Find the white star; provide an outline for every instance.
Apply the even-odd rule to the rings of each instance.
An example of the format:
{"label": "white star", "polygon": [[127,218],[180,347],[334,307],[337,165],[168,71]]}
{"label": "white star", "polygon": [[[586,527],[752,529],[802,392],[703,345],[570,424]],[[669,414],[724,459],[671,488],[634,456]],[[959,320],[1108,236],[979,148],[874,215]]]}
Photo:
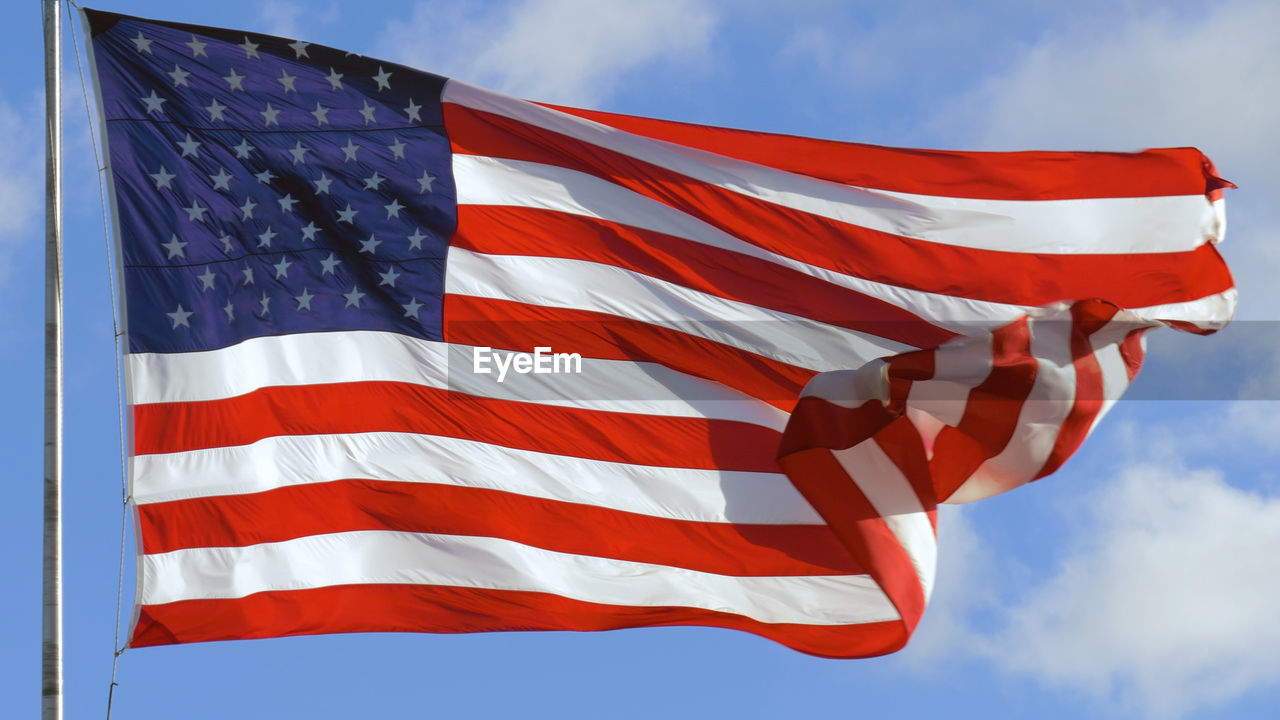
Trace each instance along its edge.
{"label": "white star", "polygon": [[187,78],[191,73],[184,70],[175,64],[173,72],[166,73],[172,78],[175,87],[182,86],[189,86],[187,82]]}
{"label": "white star", "polygon": [[310,222],[301,228],[302,236],[305,241],[315,241],[315,235],[319,229],[313,222]]}
{"label": "white star", "polygon": [[405,311],[404,313],[406,317],[412,317],[417,319],[419,311],[423,304],[418,302],[415,298],[411,298],[411,302],[408,304],[401,304]]}
{"label": "white star", "polygon": [[344,162],[355,161],[356,159],[356,154],[360,146],[353,143],[349,137],[347,145],[341,148],[345,155]]}
{"label": "white star", "polygon": [[382,177],[376,171],[373,175],[364,180],[364,189],[369,190],[377,190],[381,183],[387,179]]}
{"label": "white star", "polygon": [[230,254],[232,250],[231,239],[229,235],[225,235],[217,239],[222,243],[224,247],[224,251],[226,254]]}
{"label": "white star", "polygon": [[387,219],[398,218],[400,212],[404,207],[398,201],[398,199],[393,199],[392,203],[385,205],[384,208],[387,212]]}
{"label": "white star", "polygon": [[272,108],[271,104],[268,102],[264,111],[259,111],[259,114],[263,115],[264,119],[264,126],[278,125],[277,117],[280,112],[279,110]]}
{"label": "white star", "polygon": [[265,291],[264,292],[259,302],[261,309],[261,314],[265,315],[269,314],[269,309],[270,299]]}
{"label": "white star", "polygon": [[209,209],[199,204],[198,200],[193,200],[192,207],[182,208],[188,215],[190,221],[203,221],[203,214]]}
{"label": "white star", "polygon": [[331,66],[331,72],[326,78],[331,86],[331,90],[338,90],[342,89],[342,85],[341,80],[344,74],[337,73]]}
{"label": "white star", "polygon": [[432,184],[436,177],[424,171],[423,176],[416,181],[420,184],[420,194],[426,192],[432,192]]}
{"label": "white star", "polygon": [[321,261],[323,269],[322,271],[322,275],[335,274],[335,267],[341,264],[341,262],[335,258],[334,254],[330,253],[329,257]]}
{"label": "white star", "polygon": [[394,267],[390,267],[385,273],[379,273],[381,280],[378,286],[387,285],[394,288],[396,280],[402,275],[396,272]]}
{"label": "white star", "polygon": [[191,50],[194,57],[204,56],[207,57],[205,50],[207,43],[200,41],[193,33],[190,42],[185,43]]}
{"label": "white star", "polygon": [[213,98],[210,105],[204,107],[210,114],[210,120],[213,121],[224,120],[223,113],[227,108],[226,106],[222,105],[215,98]]}
{"label": "white star", "polygon": [[298,201],[294,199],[290,193],[281,198],[279,198],[277,202],[279,203],[282,212],[293,212],[293,207]]}
{"label": "white star", "polygon": [[410,241],[410,250],[421,250],[421,242],[428,237],[422,234],[420,228],[415,228],[415,232],[407,238]]}
{"label": "white star", "polygon": [[380,65],[379,68],[379,73],[373,78],[378,85],[379,91],[383,89],[389,89],[389,79],[391,73],[384,71]]}
{"label": "white star", "polygon": [[144,37],[140,30],[136,38],[131,38],[138,52],[145,52],[149,54],[153,54],[150,48],[152,41]]}
{"label": "white star", "polygon": [[347,301],[344,307],[359,307],[359,301],[366,295],[358,290],[358,286],[353,286],[352,290],[349,293],[343,294]]}
{"label": "white star", "polygon": [[194,140],[188,132],[184,139],[176,144],[182,149],[181,153],[182,157],[196,157],[198,154],[198,148],[202,143]]}
{"label": "white star", "polygon": [[233,148],[238,159],[245,159],[249,157],[249,153],[254,149],[247,141],[248,140],[242,138],[241,142]]}
{"label": "white star", "polygon": [[364,100],[362,109],[358,112],[363,116],[366,125],[370,123],[374,122],[374,115],[375,107],[368,104],[367,100]]}
{"label": "white star", "polygon": [[209,268],[206,268],[205,272],[197,277],[202,281],[202,290],[206,291],[214,288],[214,281],[216,277]]}
{"label": "white star", "polygon": [[244,278],[242,285],[254,284],[254,272],[252,267],[246,264],[242,271]]}
{"label": "white star", "polygon": [[227,316],[228,322],[234,321],[234,307],[229,299],[227,303],[223,308],[223,309]]}
{"label": "white star", "polygon": [[190,243],[180,240],[174,233],[171,237],[170,242],[161,245],[168,251],[167,259],[171,259],[175,257],[180,257],[185,259],[185,247]]}
{"label": "white star", "polygon": [[369,239],[361,242],[361,252],[366,252],[372,254],[376,252],[376,248],[382,241],[376,239],[376,235],[371,234]]}
{"label": "white star", "polygon": [[395,142],[394,144],[387,146],[391,151],[395,160],[404,159],[405,155],[404,150],[407,145],[398,138],[394,138]]}
{"label": "white star", "polygon": [[311,43],[302,41],[296,41],[288,45],[293,48],[296,54],[296,59],[308,57],[307,48]]}
{"label": "white star", "polygon": [[215,190],[229,190],[229,182],[233,177],[226,172],[224,168],[220,168],[219,173],[215,175],[210,175]]}
{"label": "white star", "polygon": [[155,182],[157,189],[164,188],[171,188],[171,180],[177,176],[168,172],[164,166],[161,166],[157,172],[149,175]]}
{"label": "white star", "polygon": [[346,222],[350,224],[354,224],[354,218],[358,211],[352,208],[348,202],[346,209],[339,211],[339,221]]}
{"label": "white star", "polygon": [[253,211],[257,204],[253,202],[252,197],[246,197],[245,201],[239,208],[242,213],[242,219],[246,220],[248,219],[252,219],[253,215]]}
{"label": "white star", "polygon": [[176,330],[179,325],[190,328],[189,319],[194,313],[189,311],[185,311],[180,303],[175,312],[166,313],[173,323],[172,329]]}
{"label": "white star", "polygon": [[302,146],[300,141],[296,141],[295,146],[287,152],[293,157],[293,164],[298,164],[303,162],[305,153],[308,151],[308,148]]}
{"label": "white star", "polygon": [[317,194],[329,194],[329,187],[333,179],[328,178],[324,172],[322,172],[321,178],[314,182]]}
{"label": "white star", "polygon": [[145,104],[147,114],[162,112],[162,104],[168,100],[159,97],[153,89],[148,97],[142,97],[138,99]]}
{"label": "white star", "polygon": [[317,101],[316,105],[316,109],[310,113],[315,117],[318,125],[323,125],[328,123],[327,118],[327,113],[331,110],[328,108],[323,108]]}
{"label": "white star", "polygon": [[262,184],[269,184],[275,177],[273,173],[267,168],[253,176]]}
{"label": "white star", "polygon": [[276,79],[281,83],[284,88],[285,94],[289,92],[296,92],[295,82],[296,80],[296,76],[290,76],[287,72],[287,70],[282,70],[282,76]]}
{"label": "white star", "polygon": [[405,112],[408,118],[412,122],[421,122],[420,111],[422,106],[416,104],[411,97],[408,107],[407,105]]}
{"label": "white star", "polygon": [[237,74],[233,67],[228,75],[222,78],[228,82],[230,91],[240,90],[244,90],[242,82],[245,76]]}
{"label": "white star", "polygon": [[258,246],[259,248],[266,247],[270,247],[271,242],[277,235],[269,225],[265,231],[261,233],[257,236],[259,241]]}
{"label": "white star", "polygon": [[293,263],[288,261],[287,257],[282,257],[279,263],[273,266],[276,271],[276,278],[278,279],[283,277],[287,277],[287,270]]}
{"label": "white star", "polygon": [[314,297],[314,295],[310,293],[308,289],[304,288],[303,294],[294,297],[298,304],[298,310],[301,311],[305,310],[310,311],[311,309],[311,301]]}
{"label": "white star", "polygon": [[245,36],[245,42],[240,45],[246,52],[247,58],[260,58],[257,49],[259,45],[251,42],[247,36]]}

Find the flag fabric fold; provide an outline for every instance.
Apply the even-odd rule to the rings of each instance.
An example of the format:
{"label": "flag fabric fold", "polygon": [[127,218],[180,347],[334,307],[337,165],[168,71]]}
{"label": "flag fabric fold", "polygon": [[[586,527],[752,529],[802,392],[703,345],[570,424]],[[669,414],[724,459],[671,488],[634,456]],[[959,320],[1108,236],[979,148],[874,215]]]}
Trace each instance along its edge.
{"label": "flag fabric fold", "polygon": [[1145,331],[1160,326],[1207,333],[1230,321],[1236,298],[1231,277],[1214,246],[1223,235],[1222,182],[1205,156],[1190,147],[1130,153],[970,153],[886,148],[678,123],[525,102],[421,71],[302,41],[85,10],[108,158],[127,338],[125,364],[131,419],[130,499],[136,512],[139,574],[131,646],[320,633],[374,631],[596,630],[663,625],[705,625],[749,631],[815,655],[858,658],[901,648],[920,620],[935,578],[937,503],[977,500],[1052,473],[1075,451],[1139,371]]}
{"label": "flag fabric fold", "polygon": [[937,549],[937,504],[970,502],[1004,492],[1053,473],[1081,444],[1131,382],[1143,363],[1145,332],[1162,325],[1099,299],[1044,307],[991,332],[954,340],[939,347],[875,360],[855,370],[823,373],[814,377],[802,392],[785,430],[778,458],[783,469],[855,556],[859,556],[900,612],[904,643],[924,611],[934,580]]}

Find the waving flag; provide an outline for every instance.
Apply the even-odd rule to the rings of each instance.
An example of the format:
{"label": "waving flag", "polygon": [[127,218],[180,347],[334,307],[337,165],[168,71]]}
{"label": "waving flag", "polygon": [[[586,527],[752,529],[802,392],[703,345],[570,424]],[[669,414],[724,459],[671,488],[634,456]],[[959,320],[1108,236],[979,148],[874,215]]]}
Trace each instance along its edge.
{"label": "waving flag", "polygon": [[892,651],[905,643],[925,607],[935,569],[937,503],[987,497],[1053,472],[1075,450],[1139,370],[1143,332],[1161,324],[1206,333],[1229,321],[1236,300],[1231,278],[1214,245],[1223,235],[1222,180],[1194,148],[1115,153],[967,153],[893,149],[707,127],[529,103],[387,62],[300,41],[86,11],[109,158],[127,331],[127,393],[132,412],[131,500],[136,508],[140,565],[132,646],[329,632],[595,629],[686,624],[744,629],[814,654],[849,658]]}

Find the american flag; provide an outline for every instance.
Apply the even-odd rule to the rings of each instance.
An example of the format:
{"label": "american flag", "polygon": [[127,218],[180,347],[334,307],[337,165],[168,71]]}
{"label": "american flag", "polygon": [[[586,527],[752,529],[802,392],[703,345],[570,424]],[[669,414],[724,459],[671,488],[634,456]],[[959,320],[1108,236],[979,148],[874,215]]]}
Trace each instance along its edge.
{"label": "american flag", "polygon": [[298,40],[85,11],[107,144],[127,329],[126,388],[132,415],[130,498],[138,516],[139,572],[131,646],[356,631],[592,630],[655,625],[709,625],[750,631],[812,654],[852,658],[901,648],[920,618],[933,583],[937,504],[984,498],[1050,473],[1069,457],[1138,371],[1144,331],[1164,324],[1205,333],[1230,320],[1236,296],[1215,244],[1223,236],[1222,181],[1197,149],[1132,153],[970,153],[895,149],[691,125],[526,102],[398,65]]}

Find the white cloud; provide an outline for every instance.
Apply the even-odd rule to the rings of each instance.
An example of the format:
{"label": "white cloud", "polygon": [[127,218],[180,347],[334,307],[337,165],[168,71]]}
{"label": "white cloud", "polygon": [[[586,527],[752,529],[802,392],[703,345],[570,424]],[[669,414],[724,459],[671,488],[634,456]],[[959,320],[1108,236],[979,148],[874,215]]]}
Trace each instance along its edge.
{"label": "white cloud", "polygon": [[662,3],[637,0],[598,3],[587,0],[525,0],[491,8],[430,0],[416,3],[409,19],[389,22],[378,44],[377,53],[419,68],[533,99],[578,104],[596,104],[615,90],[628,71],[654,62],[697,65],[705,52],[717,20],[705,0],[670,0]]}
{"label": "white cloud", "polygon": [[268,34],[289,38],[310,40],[317,29],[316,25],[333,25],[339,17],[337,4],[332,2],[322,8],[315,7],[318,3],[303,5],[285,0],[269,0],[259,7],[259,19]]}
{"label": "white cloud", "polygon": [[988,648],[991,661],[1012,673],[1029,674],[1051,684],[1085,691],[1157,717],[1172,716],[1235,697],[1252,688],[1280,683],[1280,625],[1274,618],[1280,588],[1280,499],[1243,491],[1227,484],[1219,472],[1156,464],[1130,466],[1119,481],[1091,501],[1091,516],[1082,522],[1081,540],[1064,559],[1059,572],[1006,610],[1010,621]]}
{"label": "white cloud", "polygon": [[995,76],[947,110],[942,120],[986,147],[1006,149],[1103,147],[1117,149],[1196,144],[1216,158],[1218,164],[1254,169],[1276,167],[1280,159],[1280,144],[1273,129],[1280,124],[1280,74],[1273,72],[1280,54],[1273,29],[1280,25],[1280,6],[1268,1],[1216,3],[1197,12],[1180,14],[1158,10],[1110,14],[1093,22],[1077,21],[1051,34],[1020,57],[1007,72]]}
{"label": "white cloud", "polygon": [[44,181],[43,170],[44,139],[40,127],[43,117],[43,99],[28,103],[29,108],[24,113],[0,98],[0,136],[6,140],[0,146],[0,284],[10,275],[13,256],[20,242],[35,245],[44,241],[37,221],[42,214]]}
{"label": "white cloud", "polygon": [[298,38],[301,34],[301,27],[299,22],[303,8],[295,3],[278,0],[272,0],[263,4],[259,10],[259,18],[264,25],[268,34],[289,38]]}

